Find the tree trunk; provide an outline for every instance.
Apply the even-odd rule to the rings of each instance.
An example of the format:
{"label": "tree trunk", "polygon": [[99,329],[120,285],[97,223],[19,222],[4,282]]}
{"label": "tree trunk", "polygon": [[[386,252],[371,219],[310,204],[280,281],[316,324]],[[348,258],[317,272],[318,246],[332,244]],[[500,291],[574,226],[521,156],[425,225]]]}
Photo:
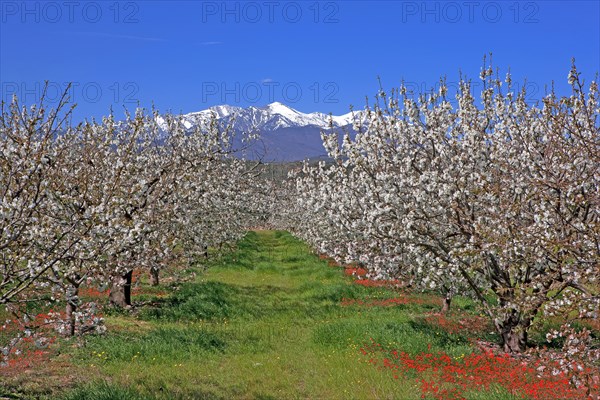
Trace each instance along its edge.
{"label": "tree trunk", "polygon": [[447,314],[450,308],[452,297],[450,294],[446,294],[445,298],[443,299],[443,303],[442,308],[440,312],[442,314]]}
{"label": "tree trunk", "polygon": [[159,284],[159,269],[154,267],[153,266],[150,270],[150,275],[151,285],[154,286],[158,286]]}
{"label": "tree trunk", "polygon": [[508,331],[507,331],[502,334],[502,340],[503,350],[508,353],[521,353],[526,350],[527,344],[527,332],[520,329],[513,329]]}
{"label": "tree trunk", "polygon": [[79,301],[78,296],[79,285],[72,285],[67,288],[66,293],[66,303],[67,301],[66,310],[66,319],[68,324],[66,334],[71,337],[75,335],[76,321],[76,313]]}
{"label": "tree trunk", "polygon": [[527,347],[528,335],[528,330],[531,324],[531,318],[523,319],[518,317],[516,312],[514,311],[503,321],[495,321],[496,331],[500,334],[503,350],[508,353],[521,353],[525,351]]}
{"label": "tree trunk", "polygon": [[133,269],[125,274],[121,276],[117,276],[113,277],[112,282],[109,299],[111,304],[119,307],[126,308],[131,306],[131,289]]}

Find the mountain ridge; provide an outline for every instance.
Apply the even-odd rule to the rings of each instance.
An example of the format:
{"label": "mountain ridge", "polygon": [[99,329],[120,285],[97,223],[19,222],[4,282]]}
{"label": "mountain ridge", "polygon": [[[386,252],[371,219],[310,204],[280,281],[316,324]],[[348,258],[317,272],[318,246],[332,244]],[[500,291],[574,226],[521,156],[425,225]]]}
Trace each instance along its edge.
{"label": "mountain ridge", "polygon": [[[303,113],[279,102],[274,102],[261,107],[250,106],[245,108],[226,104],[213,106],[203,110],[182,115],[184,125],[189,129],[199,124],[205,124],[214,116],[219,124],[230,125],[237,134],[248,133],[258,136],[257,141],[249,146],[244,153],[244,157],[251,159],[264,159],[268,161],[279,161],[284,162],[297,161],[306,159],[328,157],[321,141],[321,132],[332,129],[344,129],[352,132],[353,122],[365,123],[366,112],[361,110],[337,116],[319,112]],[[164,123],[161,116],[156,118],[159,124]]]}
{"label": "mountain ridge", "polygon": [[234,128],[247,130],[256,129],[275,129],[313,125],[327,130],[330,126],[331,121],[335,127],[341,127],[351,125],[355,118],[362,118],[364,111],[352,112],[337,116],[319,112],[303,113],[279,102],[274,102],[261,107],[250,106],[245,108],[225,104],[221,105],[213,106],[201,111],[188,113],[183,115],[184,118],[199,118],[203,120],[208,120],[212,115],[216,116],[217,120],[224,120],[228,122],[233,118],[235,119]]}

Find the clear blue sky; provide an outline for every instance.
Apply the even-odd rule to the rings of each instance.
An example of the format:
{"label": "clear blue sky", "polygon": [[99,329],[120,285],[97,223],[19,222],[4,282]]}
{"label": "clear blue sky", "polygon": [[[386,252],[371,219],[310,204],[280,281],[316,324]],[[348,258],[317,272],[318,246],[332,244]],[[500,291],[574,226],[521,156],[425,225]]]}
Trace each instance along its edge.
{"label": "clear blue sky", "polygon": [[161,111],[190,112],[225,103],[240,106],[260,106],[277,100],[304,112],[320,111],[341,114],[347,112],[350,105],[360,108],[377,92],[379,76],[385,89],[397,87],[402,79],[417,89],[428,89],[437,84],[440,76],[446,75],[449,82],[456,82],[460,72],[477,79],[484,54],[493,52],[494,63],[504,73],[510,66],[515,81],[521,86],[528,77],[531,101],[543,96],[544,86],[554,81],[559,93],[564,94],[572,56],[586,79],[593,79],[600,68],[600,1],[459,1],[455,2],[417,1],[273,1],[239,2],[205,1],[37,1],[29,2],[2,0],[0,4],[0,77],[3,100],[10,99],[15,91],[27,104],[38,100],[44,80],[51,81],[49,96],[55,100],[59,88],[67,82],[75,82],[71,94],[77,105],[76,118],[103,116],[112,108],[121,117],[123,103],[131,109],[138,103],[145,107],[155,104]]}

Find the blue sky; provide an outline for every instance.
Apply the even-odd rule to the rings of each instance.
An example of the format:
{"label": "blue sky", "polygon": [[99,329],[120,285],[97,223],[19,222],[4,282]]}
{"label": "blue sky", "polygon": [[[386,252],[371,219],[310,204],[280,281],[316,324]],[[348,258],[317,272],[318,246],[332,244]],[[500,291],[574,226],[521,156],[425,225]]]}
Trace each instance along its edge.
{"label": "blue sky", "polygon": [[67,82],[74,82],[70,97],[77,103],[76,118],[100,117],[112,109],[121,117],[123,105],[130,109],[155,105],[161,111],[190,112],[225,103],[240,106],[261,106],[277,100],[303,112],[347,113],[350,106],[364,108],[366,95],[371,98],[379,88],[378,76],[385,89],[397,87],[403,79],[416,90],[426,90],[436,85],[443,74],[450,83],[457,81],[460,72],[477,80],[484,54],[492,52],[494,63],[504,74],[509,67],[518,86],[527,83],[531,101],[542,98],[545,86],[554,81],[559,94],[567,94],[567,77],[572,56],[586,79],[593,79],[600,68],[600,1],[322,1],[246,1],[242,2],[202,1],[37,1],[29,2],[2,0],[0,4],[0,77],[2,99],[6,101],[15,93],[28,104],[38,100],[45,80],[50,81],[49,99],[54,100]]}

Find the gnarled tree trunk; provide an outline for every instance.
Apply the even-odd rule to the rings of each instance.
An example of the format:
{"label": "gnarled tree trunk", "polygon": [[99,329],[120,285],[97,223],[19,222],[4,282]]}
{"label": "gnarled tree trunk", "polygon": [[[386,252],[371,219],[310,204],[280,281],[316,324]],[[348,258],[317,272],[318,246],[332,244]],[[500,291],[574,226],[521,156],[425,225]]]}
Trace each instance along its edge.
{"label": "gnarled tree trunk", "polygon": [[500,336],[502,346],[504,351],[510,353],[521,353],[527,349],[528,331],[532,321],[532,318],[520,318],[514,309],[504,320],[496,320],[495,325],[496,329]]}
{"label": "gnarled tree trunk", "polygon": [[132,278],[133,270],[130,271],[123,275],[113,277],[112,282],[109,299],[110,303],[118,307],[126,308],[131,306],[131,290]]}
{"label": "gnarled tree trunk", "polygon": [[159,284],[159,274],[160,270],[158,268],[154,267],[153,266],[150,270],[150,277],[151,285],[154,286],[158,286]]}

